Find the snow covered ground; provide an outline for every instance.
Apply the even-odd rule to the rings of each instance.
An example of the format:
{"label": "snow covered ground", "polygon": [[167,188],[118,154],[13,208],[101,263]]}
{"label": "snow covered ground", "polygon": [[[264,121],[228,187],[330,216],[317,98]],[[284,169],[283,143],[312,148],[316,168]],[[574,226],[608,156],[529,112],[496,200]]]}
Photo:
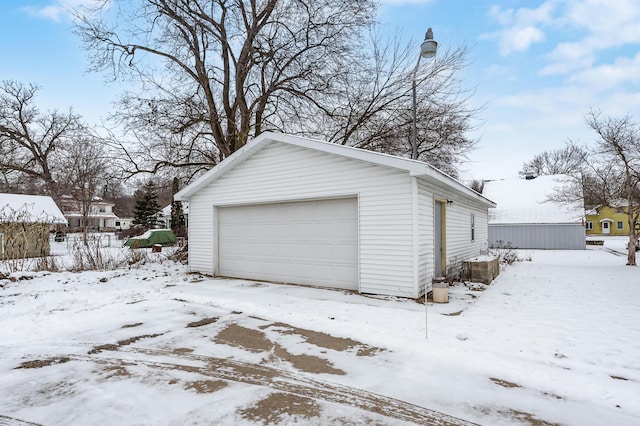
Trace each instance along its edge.
{"label": "snow covered ground", "polygon": [[640,416],[640,268],[625,266],[624,238],[608,237],[603,247],[591,246],[585,251],[520,251],[520,256],[531,259],[506,268],[491,285],[461,283],[450,288],[450,303],[424,306],[411,300],[365,296],[336,291],[235,280],[216,279],[188,273],[185,266],[163,259],[166,253],[154,254],[155,260],[135,269],[100,272],[15,274],[32,278],[15,281],[0,280],[0,424],[84,425],[287,424],[462,424],[466,421],[486,425],[541,424],[595,425],[638,425]]}

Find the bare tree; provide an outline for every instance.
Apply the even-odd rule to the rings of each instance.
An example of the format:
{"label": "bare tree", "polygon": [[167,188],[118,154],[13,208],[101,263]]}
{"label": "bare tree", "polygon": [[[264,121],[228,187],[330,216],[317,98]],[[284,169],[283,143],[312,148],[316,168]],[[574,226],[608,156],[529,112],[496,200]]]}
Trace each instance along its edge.
{"label": "bare tree", "polygon": [[475,180],[475,179],[470,182],[469,187],[473,190],[480,194],[482,194],[484,189],[485,181],[483,180]]}
{"label": "bare tree", "polygon": [[83,229],[83,240],[86,245],[89,222],[89,217],[96,199],[103,190],[113,171],[110,166],[112,162],[107,150],[107,146],[103,144],[101,140],[94,136],[87,133],[83,137],[74,140],[63,153],[62,166],[65,183],[66,193],[73,197],[74,204],[78,206],[81,216],[81,225]]}
{"label": "bare tree", "polygon": [[56,166],[61,160],[61,153],[84,128],[80,118],[70,110],[65,113],[54,111],[42,113],[34,103],[39,88],[34,84],[25,85],[16,81],[3,81],[0,85],[0,169],[7,185],[12,185],[15,190],[24,189],[26,184],[31,184],[31,190],[50,195],[58,202],[63,192],[62,182],[59,178]]}
{"label": "bare tree", "polygon": [[[340,90],[316,100],[323,114],[316,114],[316,122],[308,119],[300,121],[300,133],[318,136],[333,142],[401,156],[410,157],[412,146],[412,109],[411,80],[417,56],[416,43],[402,44],[400,35],[385,43],[374,33],[369,47],[365,51],[371,55],[360,55],[350,69],[350,73],[336,82]],[[458,74],[465,66],[469,48],[463,46],[441,53],[422,67],[417,76],[417,129],[418,159],[429,162],[453,176],[457,175],[457,166],[477,142],[468,136],[468,132],[473,129],[473,119],[478,115],[481,108],[470,106],[470,92],[463,88]]]}
{"label": "bare tree", "polygon": [[94,198],[104,190],[108,182],[113,181],[117,172],[109,144],[92,129],[82,122],[81,117],[70,110],[66,113],[55,111],[43,113],[36,106],[36,97],[39,87],[33,84],[25,85],[15,81],[4,81],[0,87],[0,172],[3,177],[3,190],[51,195],[60,207],[64,207],[63,196],[71,196],[74,203],[83,216],[85,226]]}
{"label": "bare tree", "polygon": [[521,177],[532,172],[535,176],[545,175],[553,175],[560,174],[575,175],[581,173],[587,162],[587,150],[573,141],[569,140],[563,148],[543,152],[537,155],[530,161],[524,163],[520,172]]}
{"label": "bare tree", "polygon": [[[366,35],[374,26],[375,0],[205,0],[139,0],[131,2],[103,2],[102,7],[77,13],[80,23],[77,30],[92,58],[92,70],[108,73],[112,78],[126,78],[141,84],[141,91],[124,93],[115,118],[126,126],[132,144],[120,142],[120,147],[133,166],[131,173],[156,173],[166,168],[180,169],[181,177],[187,181],[203,170],[212,167],[266,129],[322,138],[332,142],[405,156],[411,149],[411,119],[410,76],[418,53],[415,45],[398,42],[382,43],[374,31],[368,46]],[[462,47],[442,54],[419,72],[418,136],[420,157],[455,175],[455,165],[475,144],[466,134],[478,110],[469,106],[469,93],[462,90],[457,74],[465,65],[467,47]]]}
{"label": "bare tree", "polygon": [[584,203],[585,207],[607,204],[611,199],[608,187],[602,184],[608,180],[603,176],[611,171],[607,168],[602,166],[601,162],[594,161],[594,156],[587,147],[578,145],[575,141],[568,140],[563,148],[543,152],[535,157],[530,161],[524,163],[520,172],[521,178],[531,174],[535,176],[548,175],[567,175],[571,180],[570,184],[555,190],[549,198],[558,202],[574,202],[579,201]]}
{"label": "bare tree", "polygon": [[317,95],[326,92],[337,73],[345,72],[343,65],[358,48],[357,35],[373,22],[375,1],[328,0],[314,1],[292,0],[142,0],[113,3],[119,10],[108,12],[106,0],[97,10],[79,12],[80,23],[78,30],[93,58],[93,69],[107,71],[114,77],[136,77],[148,90],[141,94],[130,93],[124,94],[121,118],[125,119],[141,141],[149,141],[144,128],[172,137],[139,148],[154,156],[159,149],[175,154],[163,163],[156,160],[151,166],[153,170],[163,166],[210,167],[243,146],[250,136],[259,134],[266,129],[285,129],[292,116],[309,109]]}
{"label": "bare tree", "polygon": [[636,266],[636,243],[640,235],[640,187],[640,126],[632,120],[628,114],[622,117],[603,117],[601,111],[591,110],[586,117],[586,122],[598,135],[595,153],[602,162],[601,170],[606,170],[609,175],[613,175],[615,179],[607,179],[606,184],[611,194],[615,194],[625,200],[627,217],[630,229],[629,236],[627,265]]}

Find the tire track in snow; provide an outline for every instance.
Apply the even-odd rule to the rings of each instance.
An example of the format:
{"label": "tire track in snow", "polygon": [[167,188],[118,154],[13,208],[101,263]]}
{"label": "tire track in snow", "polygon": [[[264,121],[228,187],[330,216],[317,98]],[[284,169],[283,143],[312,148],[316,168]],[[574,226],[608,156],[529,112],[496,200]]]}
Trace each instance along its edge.
{"label": "tire track in snow", "polygon": [[[476,424],[433,410],[403,401],[368,391],[339,384],[322,381],[303,374],[270,366],[253,364],[229,359],[182,353],[178,355],[170,351],[139,348],[119,348],[118,352],[165,358],[161,360],[142,359],[135,357],[83,356],[69,356],[73,359],[106,363],[118,366],[125,362],[134,363],[156,369],[185,371],[219,379],[264,387],[300,396],[322,400],[328,402],[357,408],[386,417],[422,425],[455,426],[477,425]],[[200,366],[192,364],[205,363]]]}

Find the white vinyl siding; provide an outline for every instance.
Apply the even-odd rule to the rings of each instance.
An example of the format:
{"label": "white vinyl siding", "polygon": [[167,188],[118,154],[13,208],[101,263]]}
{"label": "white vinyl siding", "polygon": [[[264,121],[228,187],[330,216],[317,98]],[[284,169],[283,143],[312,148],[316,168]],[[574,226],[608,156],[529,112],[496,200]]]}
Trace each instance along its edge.
{"label": "white vinyl siding", "polygon": [[411,179],[407,172],[281,143],[271,143],[261,150],[199,191],[191,198],[189,232],[190,269],[218,275],[217,262],[217,239],[214,215],[214,207],[236,206],[263,203],[310,200],[357,196],[359,201],[359,291],[365,293],[384,294],[409,297],[416,297],[412,273],[412,228]]}
{"label": "white vinyl siding", "polygon": [[188,229],[189,242],[188,261],[191,270],[211,275],[215,275],[217,272],[215,268],[217,265],[214,259],[217,259],[217,229],[212,226],[215,217],[214,213],[215,209],[212,203],[208,201],[207,191],[200,191],[191,198],[190,205],[190,221]]}
{"label": "white vinyl siding", "polygon": [[[480,206],[462,198],[452,197],[452,203],[447,206],[446,221],[447,232],[446,235],[446,259],[448,271],[457,272],[461,267],[462,261],[476,256],[482,251],[488,248],[487,240],[488,236],[487,220],[488,220],[486,207]],[[474,215],[475,225],[475,239],[471,242],[471,230],[470,217],[472,213]]]}
{"label": "white vinyl siding", "polygon": [[434,198],[433,193],[429,188],[424,181],[419,180],[418,185],[419,203],[418,201],[419,221],[418,231],[419,239],[419,294],[424,294],[426,288],[427,292],[431,291],[431,285],[434,274],[434,252],[434,225],[433,221],[434,213]]}
{"label": "white vinyl siding", "polygon": [[[420,293],[422,294],[426,285],[427,291],[431,291],[431,282],[434,276],[434,230],[433,215],[436,198],[452,201],[445,205],[446,264],[448,268],[458,269],[463,260],[477,256],[484,250],[488,249],[487,207],[466,198],[452,194],[446,190],[430,184],[425,181],[419,181],[419,190],[420,200],[419,204],[420,218],[419,232],[420,236]],[[475,217],[475,240],[471,242],[470,219],[472,213]]]}

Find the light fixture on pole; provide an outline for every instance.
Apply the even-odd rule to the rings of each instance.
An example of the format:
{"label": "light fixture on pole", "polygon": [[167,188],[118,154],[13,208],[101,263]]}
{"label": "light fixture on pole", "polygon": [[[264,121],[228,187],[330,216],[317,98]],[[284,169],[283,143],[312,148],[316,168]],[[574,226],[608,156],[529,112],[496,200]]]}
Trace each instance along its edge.
{"label": "light fixture on pole", "polygon": [[[422,58],[431,58],[436,55],[438,43],[433,38],[433,32],[431,28],[428,28],[425,38],[420,47],[420,53],[415,67],[413,71],[412,82],[412,144],[412,159],[416,161],[418,157],[417,140],[417,116],[416,97],[416,76],[419,65]],[[425,337],[428,338],[428,329],[427,325],[428,321],[427,308],[427,288],[425,288],[424,303],[425,301]]]}
{"label": "light fixture on pole", "polygon": [[416,76],[421,58],[430,58],[436,55],[438,43],[433,38],[433,32],[431,28],[428,28],[424,40],[421,44],[419,58],[413,71],[412,84],[412,95],[413,107],[412,112],[413,116],[412,129],[412,159],[417,159],[418,157],[417,143],[416,102]]}

